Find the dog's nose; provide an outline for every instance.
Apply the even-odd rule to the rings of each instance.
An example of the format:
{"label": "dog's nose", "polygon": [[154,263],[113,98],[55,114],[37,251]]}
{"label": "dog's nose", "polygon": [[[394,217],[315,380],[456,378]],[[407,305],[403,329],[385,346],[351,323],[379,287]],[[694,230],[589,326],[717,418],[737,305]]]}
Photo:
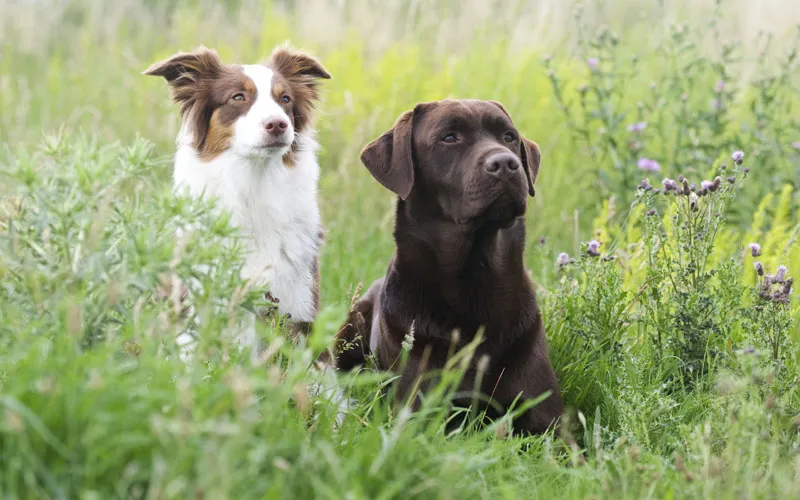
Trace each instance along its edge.
{"label": "dog's nose", "polygon": [[499,153],[494,153],[487,158],[485,162],[485,167],[488,172],[493,173],[501,174],[507,171],[516,171],[520,166],[520,161],[514,154],[507,152],[503,152]]}
{"label": "dog's nose", "polygon": [[264,124],[266,131],[271,135],[277,136],[283,134],[287,130],[288,126],[288,122],[284,119],[275,117],[267,120]]}

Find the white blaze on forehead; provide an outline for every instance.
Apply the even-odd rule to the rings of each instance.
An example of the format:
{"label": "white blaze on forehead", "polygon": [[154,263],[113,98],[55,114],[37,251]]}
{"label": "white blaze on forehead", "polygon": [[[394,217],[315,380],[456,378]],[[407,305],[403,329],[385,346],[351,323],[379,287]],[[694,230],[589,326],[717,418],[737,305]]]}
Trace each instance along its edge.
{"label": "white blaze on forehead", "polygon": [[[251,79],[256,89],[255,101],[245,115],[238,119],[235,126],[234,143],[234,149],[240,150],[245,153],[250,150],[261,148],[267,138],[265,124],[270,118],[283,118],[288,124],[286,135],[293,138],[294,132],[290,118],[272,95],[273,70],[263,65],[242,65],[242,72]],[[286,151],[276,151],[282,155]]]}

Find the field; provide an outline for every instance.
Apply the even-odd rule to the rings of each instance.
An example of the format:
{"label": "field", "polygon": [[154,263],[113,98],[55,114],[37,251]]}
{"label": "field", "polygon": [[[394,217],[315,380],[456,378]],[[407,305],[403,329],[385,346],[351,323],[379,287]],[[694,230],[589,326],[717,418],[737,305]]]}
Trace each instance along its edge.
{"label": "field", "polygon": [[[800,311],[791,278],[800,267],[798,188],[800,165],[800,4],[792,0],[650,1],[355,0],[349,1],[153,0],[0,0],[0,230],[0,499],[239,498],[796,498],[800,489]],[[526,258],[545,317],[550,354],[569,408],[560,434],[529,438],[509,437],[506,421],[445,436],[446,404],[460,373],[456,362],[418,414],[393,406],[388,375],[367,371],[338,379],[354,401],[339,427],[334,425],[338,407],[324,396],[308,395],[317,376],[306,368],[343,322],[353,294],[383,273],[392,252],[393,198],[359,163],[359,150],[417,102],[448,97],[494,99],[504,103],[521,132],[541,145],[543,157],[536,197],[529,201]],[[238,279],[239,253],[220,244],[232,231],[206,204],[170,195],[170,161],[179,118],[163,80],[140,75],[152,62],[203,43],[229,62],[258,62],[285,40],[318,56],[334,78],[325,84],[317,123],[322,172],[320,201],[327,235],[322,260],[322,312],[308,343],[294,347],[275,324],[260,331],[270,347],[263,363],[253,365],[219,337],[220,329],[245,313],[250,300]],[[167,278],[191,274],[191,262],[220,261],[215,280],[202,277],[193,297],[198,311],[229,311],[202,315],[200,353],[188,367],[178,359],[173,339],[186,325],[173,302],[153,299],[152,291]],[[206,229],[201,236],[176,246],[172,230],[188,220]]]}

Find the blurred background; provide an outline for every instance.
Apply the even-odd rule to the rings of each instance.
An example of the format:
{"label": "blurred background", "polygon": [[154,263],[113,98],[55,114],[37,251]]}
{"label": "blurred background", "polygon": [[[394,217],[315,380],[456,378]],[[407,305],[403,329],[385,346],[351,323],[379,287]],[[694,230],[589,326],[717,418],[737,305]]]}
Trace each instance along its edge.
{"label": "blurred background", "polygon": [[[179,118],[164,81],[139,74],[152,62],[202,44],[215,48],[226,62],[249,63],[266,59],[274,46],[284,41],[317,54],[334,78],[325,84],[317,125],[322,146],[322,206],[329,239],[322,268],[337,271],[324,273],[323,298],[337,301],[356,280],[371,280],[382,272],[391,250],[392,197],[375,183],[358,161],[359,150],[417,102],[457,96],[503,101],[521,131],[542,146],[543,161],[537,197],[530,202],[529,223],[532,246],[544,238],[552,252],[574,252],[597,231],[597,218],[620,221],[644,173],[657,185],[663,176],[702,175],[736,148],[746,151],[748,162],[757,162],[747,195],[733,208],[732,219],[744,232],[763,197],[798,179],[797,66],[789,51],[796,48],[800,2],[789,0],[673,0],[502,1],[488,0],[283,0],[279,1],[131,0],[106,1],[0,0],[0,141],[7,146],[4,156],[37,145],[43,134],[59,130],[90,135],[97,140],[131,142],[137,135],[155,143],[164,160],[163,177],[168,187],[169,159]],[[545,280],[545,270],[533,269],[534,276]]]}

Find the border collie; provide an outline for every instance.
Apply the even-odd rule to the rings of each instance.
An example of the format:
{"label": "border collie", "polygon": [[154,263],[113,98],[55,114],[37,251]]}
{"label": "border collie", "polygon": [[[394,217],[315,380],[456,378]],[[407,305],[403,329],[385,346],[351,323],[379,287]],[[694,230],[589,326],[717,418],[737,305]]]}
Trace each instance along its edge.
{"label": "border collie", "polygon": [[[224,64],[215,51],[202,46],[191,52],[179,53],[148,68],[142,73],[165,78],[170,87],[173,100],[180,105],[181,127],[176,141],[177,149],[174,159],[174,188],[176,192],[188,189],[190,196],[213,196],[221,208],[230,212],[232,222],[244,238],[245,260],[241,275],[250,285],[264,290],[266,297],[276,303],[278,312],[288,319],[293,339],[309,332],[319,308],[319,255],[322,243],[322,227],[317,198],[319,170],[312,120],[319,95],[318,82],[332,77],[316,58],[283,45],[275,49],[265,64],[238,65]],[[237,334],[241,348],[250,348],[255,358],[258,346],[254,316],[252,322]],[[184,350],[188,339],[182,336],[178,340]]]}

